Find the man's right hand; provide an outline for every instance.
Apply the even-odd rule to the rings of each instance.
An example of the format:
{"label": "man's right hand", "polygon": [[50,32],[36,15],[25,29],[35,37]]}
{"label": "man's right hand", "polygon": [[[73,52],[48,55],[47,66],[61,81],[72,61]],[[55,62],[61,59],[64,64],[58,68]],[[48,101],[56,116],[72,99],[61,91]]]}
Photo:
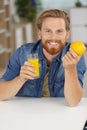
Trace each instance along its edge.
{"label": "man's right hand", "polygon": [[26,61],[23,66],[21,66],[20,72],[20,76],[19,77],[22,82],[25,82],[29,79],[33,80],[35,78],[36,74],[36,72],[34,68],[33,69],[33,64],[27,61]]}

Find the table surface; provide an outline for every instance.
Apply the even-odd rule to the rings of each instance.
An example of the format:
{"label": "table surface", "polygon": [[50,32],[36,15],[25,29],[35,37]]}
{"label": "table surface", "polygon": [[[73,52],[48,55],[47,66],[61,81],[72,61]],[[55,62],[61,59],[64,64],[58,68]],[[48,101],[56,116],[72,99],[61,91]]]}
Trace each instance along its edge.
{"label": "table surface", "polygon": [[69,107],[66,102],[65,99],[66,98],[34,98],[16,97],[12,99],[7,101],[1,101],[0,104],[0,130],[82,130],[84,125],[87,118],[87,98],[82,98],[82,99],[79,104],[75,107]]}

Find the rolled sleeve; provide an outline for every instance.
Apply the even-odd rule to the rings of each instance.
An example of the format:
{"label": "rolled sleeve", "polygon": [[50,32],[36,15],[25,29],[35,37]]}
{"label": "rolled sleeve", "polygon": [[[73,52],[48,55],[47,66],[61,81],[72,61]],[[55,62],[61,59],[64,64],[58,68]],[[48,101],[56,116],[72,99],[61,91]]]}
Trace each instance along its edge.
{"label": "rolled sleeve", "polygon": [[83,87],[83,83],[84,75],[87,69],[85,62],[84,56],[82,56],[77,66],[78,76],[79,81],[81,86]]}
{"label": "rolled sleeve", "polygon": [[16,50],[14,54],[13,54],[9,60],[9,62],[7,66],[6,71],[2,77],[1,76],[0,81],[8,80],[12,80],[14,78],[19,75],[20,69],[20,58],[19,60],[20,52],[20,48]]}

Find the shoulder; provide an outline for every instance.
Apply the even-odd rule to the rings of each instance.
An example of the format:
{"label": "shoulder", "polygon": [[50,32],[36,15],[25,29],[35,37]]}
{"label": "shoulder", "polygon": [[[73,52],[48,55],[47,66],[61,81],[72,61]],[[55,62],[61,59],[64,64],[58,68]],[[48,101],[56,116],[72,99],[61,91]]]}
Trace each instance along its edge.
{"label": "shoulder", "polygon": [[28,51],[34,47],[35,43],[34,42],[32,43],[26,43],[21,46],[17,49],[18,51],[22,50],[27,51],[28,49]]}
{"label": "shoulder", "polygon": [[18,51],[24,52],[28,52],[28,53],[35,49],[39,49],[38,48],[40,45],[40,40],[36,41],[38,42],[27,43],[23,44],[19,49],[18,47]]}
{"label": "shoulder", "polygon": [[16,49],[10,58],[10,59],[14,58],[18,59],[18,57],[19,57],[26,53],[33,47],[33,43],[27,43],[20,46],[20,47]]}
{"label": "shoulder", "polygon": [[33,42],[31,43],[25,43],[18,48],[17,48],[13,54],[14,55],[18,55],[18,56],[25,53],[27,54],[27,53],[31,52],[32,48],[33,49],[37,42]]}
{"label": "shoulder", "polygon": [[[11,61],[15,61],[21,65],[27,60],[28,53],[29,54],[30,54],[35,46],[36,46],[38,42],[34,43],[34,42],[30,43],[26,43],[21,46],[18,48],[16,50],[10,58]],[[38,44],[38,46],[39,46],[39,45]]]}

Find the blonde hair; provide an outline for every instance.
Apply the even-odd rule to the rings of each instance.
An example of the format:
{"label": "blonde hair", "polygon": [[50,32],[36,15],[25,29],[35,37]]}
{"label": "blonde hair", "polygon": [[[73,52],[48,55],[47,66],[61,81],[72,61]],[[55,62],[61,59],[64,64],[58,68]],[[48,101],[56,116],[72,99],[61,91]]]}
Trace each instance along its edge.
{"label": "blonde hair", "polygon": [[36,22],[37,28],[40,29],[41,29],[43,21],[47,18],[51,17],[56,18],[63,18],[65,22],[66,30],[69,31],[70,29],[70,18],[69,18],[67,13],[64,11],[56,9],[52,9],[44,11],[41,15],[40,13],[40,15],[37,19]]}

